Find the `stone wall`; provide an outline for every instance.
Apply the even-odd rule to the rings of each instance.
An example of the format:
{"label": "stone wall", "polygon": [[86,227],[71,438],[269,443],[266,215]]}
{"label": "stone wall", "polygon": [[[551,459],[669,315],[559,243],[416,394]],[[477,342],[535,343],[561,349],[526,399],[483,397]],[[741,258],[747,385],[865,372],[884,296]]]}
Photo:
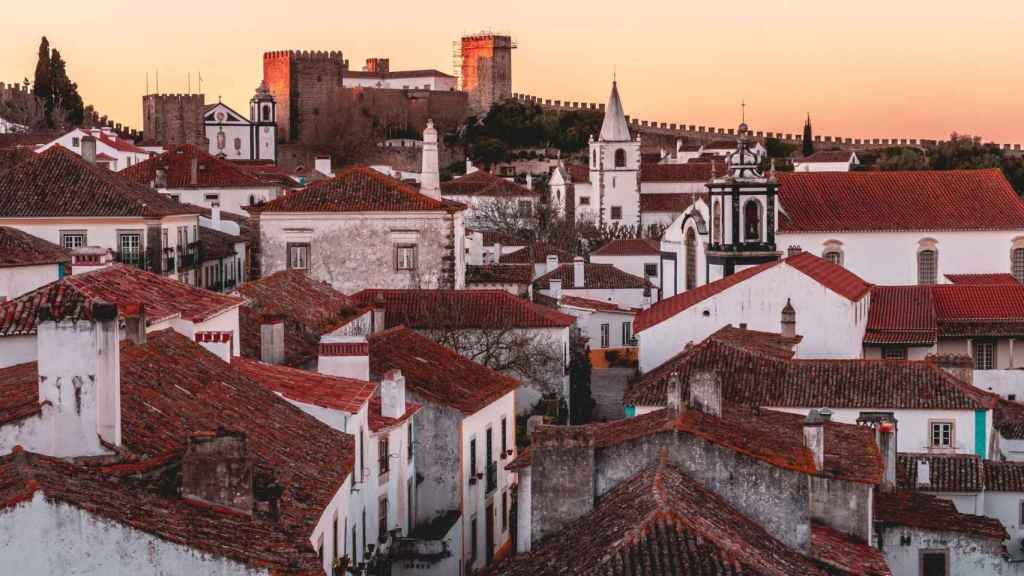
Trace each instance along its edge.
{"label": "stone wall", "polygon": [[462,88],[469,94],[471,113],[476,114],[488,111],[492,104],[512,97],[511,50],[515,47],[509,36],[489,34],[480,34],[461,38],[461,63]]}
{"label": "stone wall", "polygon": [[954,532],[939,532],[899,526],[880,530],[881,551],[894,575],[909,575],[924,574],[920,567],[921,555],[922,550],[947,550],[949,560],[947,574],[962,575],[977,575],[994,576],[1024,573],[1024,564],[1010,564],[1003,559],[1004,548],[1002,542]]}
{"label": "stone wall", "polygon": [[143,96],[143,127],[144,143],[167,146],[185,144],[189,144],[200,147],[204,150],[208,149],[208,142],[206,138],[203,117],[205,98],[203,94],[151,94]]}
{"label": "stone wall", "polygon": [[810,510],[812,519],[823,523],[845,533],[854,535],[865,541],[870,541],[871,527],[872,486],[839,480],[816,477],[809,477],[810,493]]}
{"label": "stone wall", "polygon": [[414,422],[416,484],[416,521],[418,527],[428,525],[447,511],[461,510],[461,498],[460,485],[462,466],[460,450],[461,442],[461,428],[463,415],[455,409],[439,406],[429,399],[421,397],[412,390],[407,390],[408,400],[421,404],[421,409],[416,415]]}
{"label": "stone wall", "polygon": [[342,78],[347,65],[340,51],[293,51],[270,51],[264,54],[264,80],[278,104],[278,137],[280,142],[310,142],[316,138],[317,127],[322,123],[321,115],[326,116],[333,105],[338,91],[342,86]]}
{"label": "stone wall", "polygon": [[539,426],[532,435],[532,451],[531,518],[532,522],[531,541],[535,542],[548,535],[557,533],[570,523],[593,510],[595,499],[595,484],[601,472],[595,472],[596,461],[593,431],[587,427],[573,427]]}

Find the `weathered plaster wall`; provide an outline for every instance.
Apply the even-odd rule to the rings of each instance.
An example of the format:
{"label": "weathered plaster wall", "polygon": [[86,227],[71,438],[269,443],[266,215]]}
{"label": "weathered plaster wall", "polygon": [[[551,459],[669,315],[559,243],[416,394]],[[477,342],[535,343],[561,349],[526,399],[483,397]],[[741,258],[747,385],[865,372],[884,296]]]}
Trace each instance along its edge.
{"label": "weathered plaster wall", "polygon": [[[882,552],[893,574],[899,576],[921,574],[920,562],[922,549],[949,549],[949,567],[948,574],[959,575],[975,575],[996,576],[1006,574],[1017,574],[1013,566],[1005,562],[1002,557],[1002,542],[977,538],[962,534],[926,531],[912,528],[896,527],[885,529],[882,533]],[[901,544],[901,538],[905,535],[910,537],[910,545]]]}
{"label": "weathered plaster wall", "polygon": [[872,502],[872,486],[839,480],[815,477],[808,477],[810,509],[812,519],[828,525],[844,533],[855,535],[867,542],[871,542]]}
{"label": "weathered plaster wall", "polygon": [[449,510],[461,510],[461,493],[459,480],[462,474],[460,453],[462,414],[454,409],[441,407],[428,403],[412,391],[406,391],[409,399],[422,405],[421,410],[417,413],[414,426],[415,445],[414,450],[415,468],[422,481],[418,483],[416,501],[416,520],[418,525],[428,523],[440,514]]}

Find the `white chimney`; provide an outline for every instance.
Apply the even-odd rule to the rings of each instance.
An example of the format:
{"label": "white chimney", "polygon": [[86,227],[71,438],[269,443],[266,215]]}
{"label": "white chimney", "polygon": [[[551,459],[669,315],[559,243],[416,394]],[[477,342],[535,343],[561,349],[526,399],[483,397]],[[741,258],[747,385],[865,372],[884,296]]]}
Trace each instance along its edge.
{"label": "white chimney", "polygon": [[195,333],[194,338],[196,342],[205,349],[219,357],[223,362],[230,363],[233,355],[233,333],[230,331],[201,331]]}
{"label": "white chimney", "polygon": [[400,370],[391,370],[384,375],[380,384],[381,410],[383,417],[396,419],[402,417],[406,410],[405,383],[405,379]]}
{"label": "white chimney", "polygon": [[533,180],[531,172],[526,174],[525,187],[528,189],[533,190]]}
{"label": "white chimney", "polygon": [[332,164],[331,156],[316,156],[314,163],[314,170],[321,174],[329,177],[333,177]]}
{"label": "white chimney", "polygon": [[219,202],[213,202],[211,205],[211,228],[216,230],[221,231],[221,211],[220,207]]}
{"label": "white chimney", "polygon": [[494,258],[493,263],[500,263],[501,258],[503,254],[503,245],[499,242],[495,242],[494,247]]}
{"label": "white chimney", "polygon": [[120,381],[119,346],[120,338],[117,305],[106,302],[95,302],[92,307],[93,321],[54,320],[49,305],[40,306],[37,333],[38,373],[39,377],[38,392],[47,434],[43,438],[29,437],[17,440],[28,449],[61,458],[92,456],[110,453],[101,441],[117,446],[121,446]]}
{"label": "white chimney", "polygon": [[81,156],[84,161],[92,165],[96,165],[97,159],[97,149],[96,138],[91,135],[86,135],[81,140]]}
{"label": "white chimney", "polygon": [[468,246],[469,254],[467,264],[472,265],[481,265],[484,263],[483,252],[483,233],[475,231],[471,232],[467,231],[467,236],[466,241]]}
{"label": "white chimney", "polygon": [[423,140],[420,193],[438,200],[441,198],[439,174],[438,139],[438,134],[432,121],[428,119],[426,127],[423,132]]}
{"label": "white chimney", "polygon": [[353,379],[369,381],[369,358],[368,343],[365,335],[341,335],[327,334],[322,337],[318,349],[318,362],[317,371],[323,374]]}
{"label": "white chimney", "polygon": [[917,461],[917,487],[927,487],[931,485],[930,480],[930,462],[926,459],[922,459]]}
{"label": "white chimney", "polygon": [[197,156],[192,156],[190,164],[190,184],[193,186],[198,186],[199,182],[199,178],[198,174],[199,170],[199,160]]}
{"label": "white chimney", "polygon": [[546,259],[545,273],[549,273],[553,271],[558,268],[559,264],[559,258],[557,254],[549,254]]}
{"label": "white chimney", "polygon": [[819,409],[811,409],[804,421],[804,426],[805,446],[812,451],[816,471],[821,471],[823,468],[825,448],[824,446],[825,438],[825,423],[831,419],[831,411],[826,408]]}
{"label": "white chimney", "polygon": [[562,279],[551,279],[549,282],[549,289],[551,293],[550,296],[556,300],[560,300],[562,291]]}
{"label": "white chimney", "polygon": [[781,313],[781,335],[786,338],[794,338],[796,335],[796,313],[789,298],[787,298],[787,302]]}
{"label": "white chimney", "polygon": [[575,288],[585,288],[585,266],[583,257],[579,256],[574,257],[573,286]]}
{"label": "white chimney", "polygon": [[468,157],[466,160],[466,166],[465,175],[468,175],[478,171],[478,170],[474,165],[472,161]]}

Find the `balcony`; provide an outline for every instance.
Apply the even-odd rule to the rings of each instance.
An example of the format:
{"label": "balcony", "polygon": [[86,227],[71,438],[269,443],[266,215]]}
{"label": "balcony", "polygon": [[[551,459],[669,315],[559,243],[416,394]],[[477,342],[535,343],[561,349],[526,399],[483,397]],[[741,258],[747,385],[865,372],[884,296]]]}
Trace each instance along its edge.
{"label": "balcony", "polygon": [[128,252],[114,252],[114,260],[119,263],[140,268],[141,269],[145,269],[146,265],[146,261],[145,254],[140,251],[132,251]]}
{"label": "balcony", "polygon": [[497,487],[498,467],[496,462],[491,462],[487,464],[486,473],[486,493],[490,493],[495,491]]}

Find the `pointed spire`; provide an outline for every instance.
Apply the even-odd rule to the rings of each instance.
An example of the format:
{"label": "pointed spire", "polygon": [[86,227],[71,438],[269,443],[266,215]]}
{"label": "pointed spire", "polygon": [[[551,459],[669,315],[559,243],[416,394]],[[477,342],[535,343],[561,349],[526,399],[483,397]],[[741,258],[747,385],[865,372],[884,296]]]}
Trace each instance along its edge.
{"label": "pointed spire", "polygon": [[617,81],[613,81],[613,85],[609,99],[608,104],[605,109],[605,113],[600,133],[600,141],[627,141],[631,140],[629,129],[619,95],[617,87]]}

